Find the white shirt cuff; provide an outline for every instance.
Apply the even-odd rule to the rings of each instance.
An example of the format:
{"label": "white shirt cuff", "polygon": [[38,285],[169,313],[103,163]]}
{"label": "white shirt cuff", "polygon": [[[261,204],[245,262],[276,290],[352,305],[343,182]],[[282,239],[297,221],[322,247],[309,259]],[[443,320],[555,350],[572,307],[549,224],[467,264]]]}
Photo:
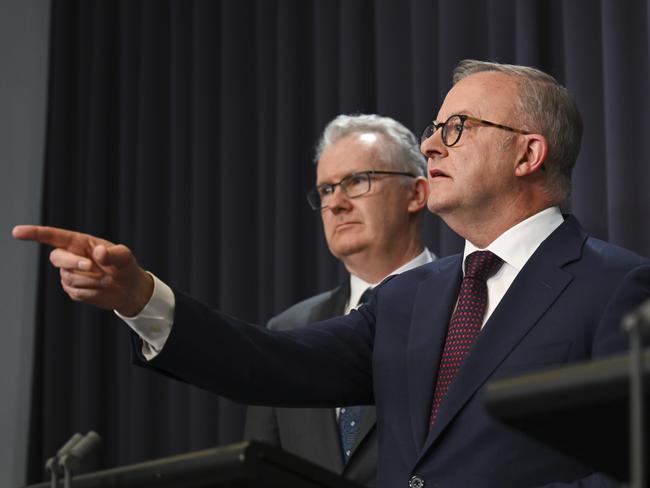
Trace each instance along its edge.
{"label": "white shirt cuff", "polygon": [[154,288],[153,293],[149,301],[140,313],[133,317],[125,317],[114,310],[115,314],[134,330],[143,341],[142,353],[147,360],[153,359],[162,349],[171,332],[173,322],[175,306],[175,297],[171,288],[151,273],[154,283]]}

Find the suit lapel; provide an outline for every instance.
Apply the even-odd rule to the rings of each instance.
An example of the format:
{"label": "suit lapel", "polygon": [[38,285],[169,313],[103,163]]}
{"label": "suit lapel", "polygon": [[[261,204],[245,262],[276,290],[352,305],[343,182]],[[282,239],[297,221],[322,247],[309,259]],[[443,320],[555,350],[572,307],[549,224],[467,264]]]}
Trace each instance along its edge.
{"label": "suit lapel", "polygon": [[409,402],[409,410],[411,417],[411,425],[415,447],[419,450],[424,443],[428,430],[434,383],[450,316],[456,301],[461,279],[461,256],[459,255],[436,267],[431,277],[421,283],[418,288],[414,302],[407,351],[407,358]]}
{"label": "suit lapel", "polygon": [[290,443],[297,443],[302,446],[306,442],[310,443],[306,457],[316,459],[325,467],[340,474],[344,468],[336,419],[334,409],[324,408],[279,408],[278,413],[278,422],[282,436],[286,436]]}
{"label": "suit lapel", "polygon": [[423,452],[430,447],[463,406],[489,378],[508,355],[535,325],[571,281],[574,277],[562,268],[566,263],[579,259],[583,243],[587,237],[572,217],[568,217],[566,221],[543,242],[518,275],[484,327],[464,361],[440,408],[438,418],[427,439]]}
{"label": "suit lapel", "polygon": [[331,295],[317,306],[312,309],[309,315],[309,323],[327,319],[341,315],[344,313],[346,304],[350,294],[350,289],[349,278],[339,286],[331,291]]}

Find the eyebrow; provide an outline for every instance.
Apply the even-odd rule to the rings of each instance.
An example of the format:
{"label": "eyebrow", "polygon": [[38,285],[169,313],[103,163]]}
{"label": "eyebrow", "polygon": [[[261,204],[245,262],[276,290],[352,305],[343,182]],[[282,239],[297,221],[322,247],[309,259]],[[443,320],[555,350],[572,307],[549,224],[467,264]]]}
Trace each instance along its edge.
{"label": "eyebrow", "polygon": [[[448,115],[448,116],[444,118],[445,121],[449,118],[456,115],[466,115],[472,117],[478,117],[471,114],[468,110],[462,109],[463,110],[453,112]],[[440,120],[434,119],[437,122],[441,122]]]}
{"label": "eyebrow", "polygon": [[[366,170],[362,170],[352,171],[348,173],[347,173],[341,178],[337,181],[339,182],[351,175],[356,174],[367,172],[373,170],[364,169]],[[316,187],[320,187],[326,185],[332,185],[336,183],[334,182],[326,182],[320,183],[316,182]]]}

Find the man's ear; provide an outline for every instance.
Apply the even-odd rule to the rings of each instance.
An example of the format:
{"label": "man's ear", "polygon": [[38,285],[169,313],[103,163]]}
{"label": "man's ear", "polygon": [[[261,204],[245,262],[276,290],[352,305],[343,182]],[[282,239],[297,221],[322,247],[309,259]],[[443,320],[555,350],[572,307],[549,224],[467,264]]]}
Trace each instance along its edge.
{"label": "man's ear", "polygon": [[527,141],[522,150],[519,154],[519,158],[515,170],[515,176],[527,176],[539,171],[545,171],[544,165],[548,155],[548,141],[543,135],[537,134],[529,134],[522,136]]}
{"label": "man's ear", "polygon": [[415,181],[412,186],[412,191],[411,198],[409,202],[408,209],[409,213],[415,213],[420,211],[426,206],[429,192],[429,187],[427,179],[420,176],[415,179]]}

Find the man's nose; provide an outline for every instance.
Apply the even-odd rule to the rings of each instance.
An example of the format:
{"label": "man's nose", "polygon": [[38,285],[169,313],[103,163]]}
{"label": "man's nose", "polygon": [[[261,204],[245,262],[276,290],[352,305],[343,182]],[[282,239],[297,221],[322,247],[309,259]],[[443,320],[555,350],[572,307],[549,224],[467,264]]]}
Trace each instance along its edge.
{"label": "man's nose", "polygon": [[333,190],[333,192],[330,196],[327,203],[327,207],[334,213],[336,213],[342,210],[349,209],[351,205],[350,201],[350,197],[345,193],[341,187],[341,185],[337,185]]}
{"label": "man's nose", "polygon": [[439,156],[445,157],[448,153],[448,148],[443,144],[442,139],[442,128],[434,132],[431,136],[421,142],[420,149],[423,155],[428,158],[441,157]]}

